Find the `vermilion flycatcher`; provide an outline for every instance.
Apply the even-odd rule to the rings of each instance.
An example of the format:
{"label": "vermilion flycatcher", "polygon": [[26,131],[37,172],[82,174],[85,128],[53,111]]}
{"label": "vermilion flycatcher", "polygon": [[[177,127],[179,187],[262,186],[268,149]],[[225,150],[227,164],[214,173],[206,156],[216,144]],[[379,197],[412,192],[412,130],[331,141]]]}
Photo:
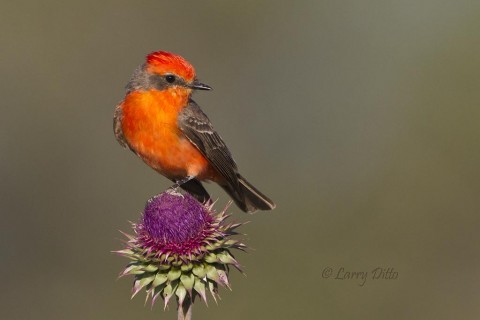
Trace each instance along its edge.
{"label": "vermilion flycatcher", "polygon": [[193,66],[180,56],[159,50],[148,55],[145,63],[138,67],[126,87],[126,97],[115,109],[114,122],[114,130],[116,138],[121,145],[129,148],[153,169],[175,182],[176,187],[181,187],[203,202],[211,198],[199,181],[208,180],[218,183],[244,212],[253,212],[257,210],[270,210],[276,207],[274,203],[244,179],[238,172],[237,166],[229,150],[222,139],[214,129],[209,119],[191,98],[193,90],[211,90],[209,86],[198,82]]}

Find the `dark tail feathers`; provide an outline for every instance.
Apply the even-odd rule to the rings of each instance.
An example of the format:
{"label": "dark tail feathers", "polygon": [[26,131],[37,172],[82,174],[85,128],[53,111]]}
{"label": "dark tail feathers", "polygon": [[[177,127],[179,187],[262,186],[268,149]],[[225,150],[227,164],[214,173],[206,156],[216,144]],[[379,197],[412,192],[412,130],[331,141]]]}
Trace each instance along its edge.
{"label": "dark tail feathers", "polygon": [[239,174],[237,174],[238,179],[239,183],[239,190],[234,189],[229,185],[223,185],[224,190],[230,195],[238,207],[240,208],[245,212],[252,213],[258,210],[271,210],[275,208],[275,205],[272,200],[271,200],[252,185],[244,178]]}
{"label": "dark tail feathers", "polygon": [[[239,188],[234,188],[229,185],[222,185],[222,187],[231,197],[239,208],[245,212],[252,213],[258,210],[271,210],[275,208],[275,204],[266,196],[259,191],[244,178],[239,174],[237,174],[239,184]],[[194,196],[199,201],[203,203],[211,199],[208,193],[202,185],[197,179],[193,179],[181,185],[182,188]]]}

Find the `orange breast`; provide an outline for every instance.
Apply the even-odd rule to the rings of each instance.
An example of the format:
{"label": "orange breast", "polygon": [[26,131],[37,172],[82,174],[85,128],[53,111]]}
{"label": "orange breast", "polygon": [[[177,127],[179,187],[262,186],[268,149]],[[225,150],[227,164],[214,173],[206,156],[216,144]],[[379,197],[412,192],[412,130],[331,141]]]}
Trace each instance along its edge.
{"label": "orange breast", "polygon": [[152,90],[144,92],[134,92],[129,94],[123,102],[122,111],[122,128],[123,134],[129,145],[149,166],[171,179],[177,179],[188,176],[193,176],[207,178],[209,169],[209,163],[194,145],[189,142],[178,129],[177,122],[178,114],[188,101],[188,93],[175,89],[163,90],[165,91]]}

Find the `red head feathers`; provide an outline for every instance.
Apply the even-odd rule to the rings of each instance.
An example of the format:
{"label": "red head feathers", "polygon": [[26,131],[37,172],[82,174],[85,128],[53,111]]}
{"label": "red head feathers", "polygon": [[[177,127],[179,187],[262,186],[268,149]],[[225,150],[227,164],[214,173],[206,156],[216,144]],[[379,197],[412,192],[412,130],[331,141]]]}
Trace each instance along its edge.
{"label": "red head feathers", "polygon": [[162,51],[158,51],[152,53],[147,56],[147,64],[150,70],[151,71],[159,74],[172,73],[176,74],[184,78],[185,80],[190,81],[194,80],[195,76],[195,70],[191,64],[182,57],[168,52]]}

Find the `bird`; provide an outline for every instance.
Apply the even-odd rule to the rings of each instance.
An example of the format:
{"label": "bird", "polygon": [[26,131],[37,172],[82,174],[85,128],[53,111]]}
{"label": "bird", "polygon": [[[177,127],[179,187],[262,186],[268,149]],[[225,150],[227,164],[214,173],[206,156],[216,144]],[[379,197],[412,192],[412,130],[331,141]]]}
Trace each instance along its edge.
{"label": "bird", "polygon": [[180,187],[204,204],[212,198],[201,183],[212,181],[221,186],[243,212],[253,213],[258,210],[271,210],[275,208],[275,203],[262,193],[244,178],[238,171],[238,167],[224,141],[216,131],[208,117],[192,98],[192,94],[199,90],[212,90],[209,86],[198,81],[194,67],[180,55],[164,51],[156,51],[146,55],[146,61],[136,68],[125,88],[125,98],[115,107],[113,123],[114,134],[120,145],[131,150],[151,168],[174,182],[173,189]]}

